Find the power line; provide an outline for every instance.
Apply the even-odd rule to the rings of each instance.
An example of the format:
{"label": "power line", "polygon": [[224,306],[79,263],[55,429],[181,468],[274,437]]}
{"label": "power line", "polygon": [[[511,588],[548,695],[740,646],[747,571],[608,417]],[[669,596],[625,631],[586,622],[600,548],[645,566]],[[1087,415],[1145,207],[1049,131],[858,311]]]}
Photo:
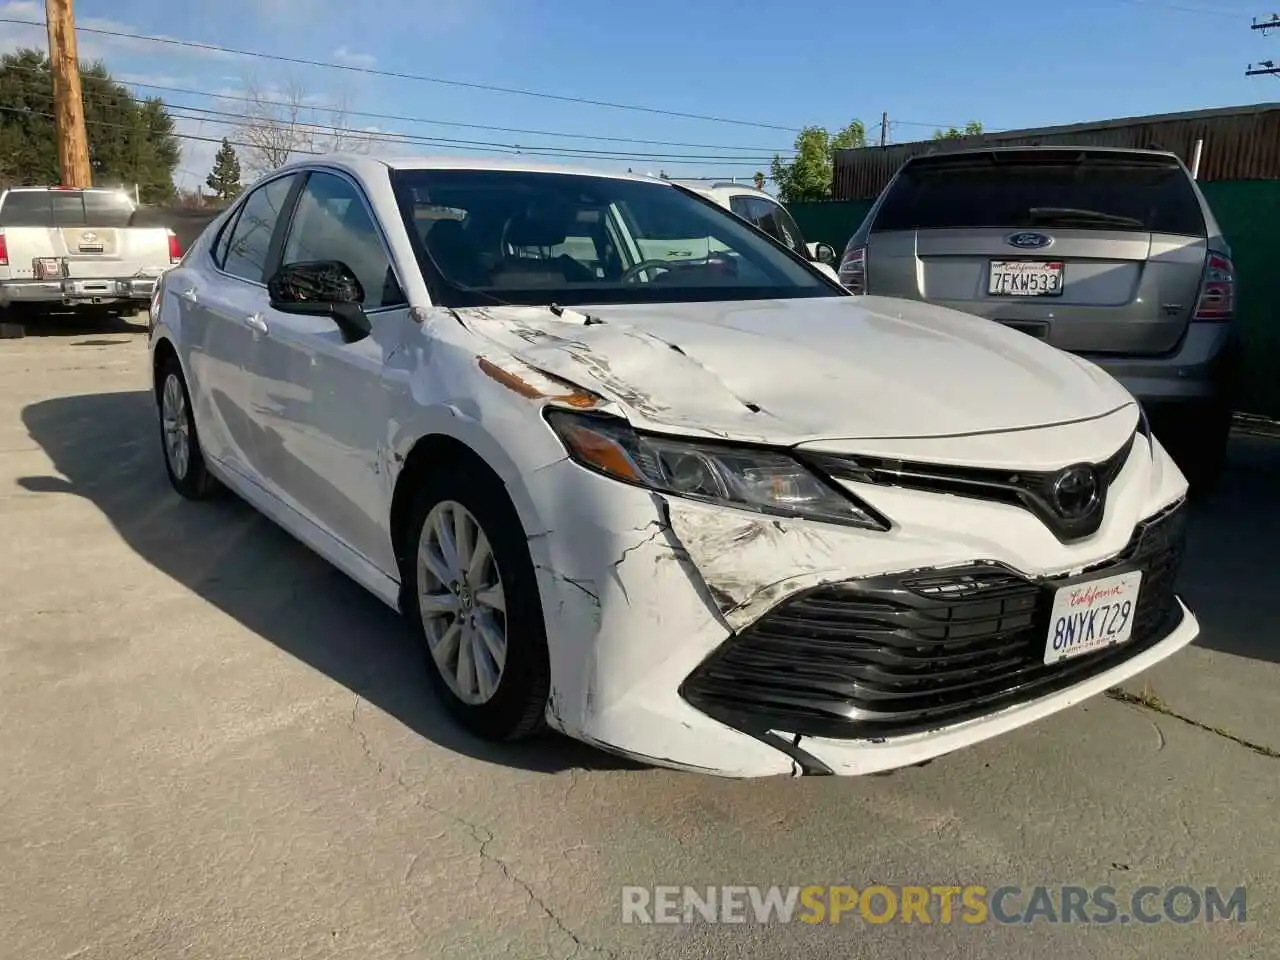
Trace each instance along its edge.
{"label": "power line", "polygon": [[[231,145],[246,148],[254,148],[254,144],[248,142],[232,140],[222,137],[210,137],[173,132],[167,135],[180,139],[217,144],[221,144],[226,139]],[[86,119],[86,126],[126,130],[138,133],[138,128],[132,125],[92,119]],[[43,112],[0,106],[0,112],[7,113],[19,113],[24,116],[53,119],[55,114]],[[292,151],[299,154],[320,155],[321,151],[298,148]]]}
{"label": "power line", "polygon": [[[405,115],[388,114],[323,105],[306,105],[308,110],[400,123],[413,123],[509,133],[656,146],[668,146],[762,153],[789,153],[793,151],[791,147],[780,149],[773,148],[644,139],[525,128],[516,128]],[[290,107],[294,105],[288,101],[229,94],[126,80],[113,80],[124,85],[158,91],[227,101]]]}
{"label": "power line", "polygon": [[962,130],[969,121],[957,122],[953,121],[943,122],[913,121],[904,121],[895,119],[890,121],[890,126],[905,126],[940,129],[948,129],[954,127]]}
{"label": "power line", "polygon": [[[298,120],[279,121],[268,118],[244,118],[242,114],[177,104],[166,104],[167,111],[178,119],[217,122],[244,128],[271,125],[319,132],[329,136],[368,139],[372,142],[430,145],[457,148],[495,149],[515,153],[566,151],[564,155],[616,159],[744,162],[750,164],[768,163],[772,158],[764,156],[754,157],[731,155],[680,154],[600,150],[552,144],[523,144],[435,137],[386,131],[370,131]],[[187,111],[187,114],[174,114],[173,111]]]}
{"label": "power line", "polygon": [[[289,130],[305,139],[307,134],[362,143],[407,146],[430,146],[435,149],[584,161],[641,162],[757,167],[763,166],[767,160],[695,155],[651,154],[576,150],[549,145],[529,147],[468,141],[454,141],[438,138],[417,138],[413,136],[360,130],[299,121],[282,122],[260,119],[261,124]],[[167,105],[165,110],[171,118],[230,127],[238,131],[231,136],[243,137],[254,128],[255,122],[227,112]],[[288,152],[316,155],[340,151],[307,148],[304,139],[287,145]],[[220,143],[222,138],[201,136],[174,131],[169,135],[196,142]],[[12,107],[0,107],[0,111],[17,115],[47,117],[53,115]],[[233,145],[252,150],[261,150],[264,144],[248,139],[228,139]],[[88,122],[99,127],[135,130],[128,125],[97,120]],[[33,95],[50,100],[51,94],[32,91]],[[201,112],[193,115],[173,112],[183,109]]]}
{"label": "power line", "polygon": [[[639,105],[619,103],[488,84],[414,74],[369,67],[252,51],[194,41],[85,26],[77,26],[78,32],[220,53],[229,55],[338,70],[365,75],[427,83],[572,103],[755,128],[795,132],[795,128],[774,124],[683,112]],[[43,21],[14,18],[0,18],[0,23],[6,23],[44,28]]]}
{"label": "power line", "polygon": [[[293,134],[312,134],[336,139],[404,146],[429,146],[434,148],[475,152],[567,158],[583,160],[634,161],[662,161],[760,167],[772,158],[694,154],[678,154],[598,150],[551,144],[537,145],[508,144],[490,141],[463,140],[359,129],[292,119],[288,120],[266,117],[251,118],[239,113],[178,104],[164,104],[166,112],[172,119],[214,124],[238,129],[242,133],[259,128],[270,127]],[[29,91],[29,95],[49,100],[51,94],[41,91]],[[11,112],[22,112],[11,108],[4,108]]]}
{"label": "power line", "polygon": [[1202,14],[1234,19],[1243,15],[1227,11],[1178,3],[1170,3],[1163,0],[1120,0],[1120,2],[1141,6],[1154,7],[1178,12]]}

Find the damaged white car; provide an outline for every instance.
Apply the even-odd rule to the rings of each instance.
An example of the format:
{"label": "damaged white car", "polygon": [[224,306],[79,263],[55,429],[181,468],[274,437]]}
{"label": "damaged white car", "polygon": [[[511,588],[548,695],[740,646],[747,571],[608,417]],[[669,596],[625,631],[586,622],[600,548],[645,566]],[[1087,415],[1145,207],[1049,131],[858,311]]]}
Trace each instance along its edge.
{"label": "damaged white car", "polygon": [[457,160],[388,161],[350,156],[296,161],[256,183],[166,275],[152,303],[150,339],[165,461],[173,486],[191,499],[227,486],[404,615],[424,645],[437,692],[466,727],[488,738],[516,738],[546,727],[648,762],[733,776],[870,773],[918,763],[1058,712],[1164,659],[1195,638],[1198,623],[1173,591],[1185,528],[1185,482],[1122,387],[1095,366],[995,323],[921,303],[848,295],[811,265],[713,203],[668,182],[624,175]]}

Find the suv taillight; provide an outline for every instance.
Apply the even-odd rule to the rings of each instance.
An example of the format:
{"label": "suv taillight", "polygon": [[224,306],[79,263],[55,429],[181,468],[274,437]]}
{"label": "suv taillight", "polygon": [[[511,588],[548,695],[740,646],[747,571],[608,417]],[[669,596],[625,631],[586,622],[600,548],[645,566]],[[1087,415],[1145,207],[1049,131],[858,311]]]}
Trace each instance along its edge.
{"label": "suv taillight", "polygon": [[168,233],[168,243],[171,265],[175,265],[180,263],[182,259],[183,253],[179,239],[171,229]]}
{"label": "suv taillight", "polygon": [[9,262],[6,239],[3,233],[0,233],[0,266],[9,266]]}
{"label": "suv taillight", "polygon": [[866,246],[861,246],[847,248],[841,261],[838,273],[841,284],[853,293],[862,294],[866,292]]}
{"label": "suv taillight", "polygon": [[1207,259],[1201,291],[1193,319],[1203,321],[1221,321],[1230,320],[1234,314],[1235,281],[1233,264],[1230,259],[1220,254],[1210,253]]}

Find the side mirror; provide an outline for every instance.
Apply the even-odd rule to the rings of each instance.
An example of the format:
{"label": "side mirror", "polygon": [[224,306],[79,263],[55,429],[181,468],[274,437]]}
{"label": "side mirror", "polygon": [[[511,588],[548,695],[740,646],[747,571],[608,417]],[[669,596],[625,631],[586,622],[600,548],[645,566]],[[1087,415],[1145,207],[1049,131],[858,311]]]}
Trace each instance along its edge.
{"label": "side mirror", "polygon": [[368,337],[373,328],[362,306],[365,296],[361,283],[350,268],[340,261],[310,261],[283,265],[267,282],[271,308],[285,313],[332,318],[349,343]]}
{"label": "side mirror", "polygon": [[837,255],[835,249],[830,245],[824,242],[818,242],[813,245],[814,249],[814,260],[820,263],[830,266],[836,263],[837,259]]}

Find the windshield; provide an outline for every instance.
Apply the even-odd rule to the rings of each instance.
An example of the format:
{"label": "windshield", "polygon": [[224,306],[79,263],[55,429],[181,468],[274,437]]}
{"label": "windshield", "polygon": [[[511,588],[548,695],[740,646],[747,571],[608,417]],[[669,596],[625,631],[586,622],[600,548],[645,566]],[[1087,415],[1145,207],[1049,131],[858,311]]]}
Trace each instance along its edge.
{"label": "windshield", "polygon": [[521,304],[604,304],[840,296],[826,280],[712,202],[700,200],[671,185],[605,177],[519,171],[423,170],[397,172],[392,178],[408,228],[421,240],[423,270],[443,306],[471,306],[501,302]]}
{"label": "windshield", "polygon": [[1106,230],[1129,230],[1204,237],[1206,226],[1195,191],[1182,167],[1165,158],[1137,155],[1044,151],[943,156],[911,161],[895,181],[874,221],[874,232],[939,229],[1055,227]]}

